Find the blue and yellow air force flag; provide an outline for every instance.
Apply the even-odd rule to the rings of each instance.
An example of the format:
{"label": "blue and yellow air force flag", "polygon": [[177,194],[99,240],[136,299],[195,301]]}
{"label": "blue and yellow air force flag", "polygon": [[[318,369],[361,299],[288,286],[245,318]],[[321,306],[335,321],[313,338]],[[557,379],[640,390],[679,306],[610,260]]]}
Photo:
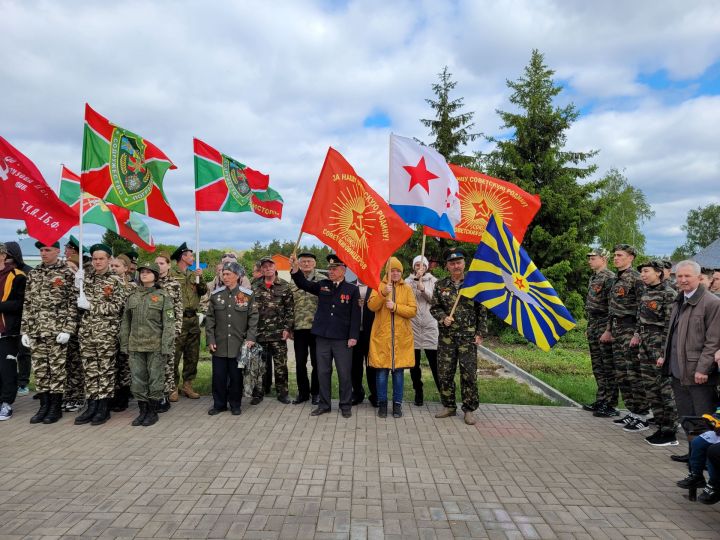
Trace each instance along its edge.
{"label": "blue and yellow air force flag", "polygon": [[461,294],[481,303],[506,323],[512,326],[527,340],[534,343],[542,350],[547,351],[558,341],[560,337],[575,326],[575,321],[552,287],[497,215],[493,214],[490,218],[466,277]]}

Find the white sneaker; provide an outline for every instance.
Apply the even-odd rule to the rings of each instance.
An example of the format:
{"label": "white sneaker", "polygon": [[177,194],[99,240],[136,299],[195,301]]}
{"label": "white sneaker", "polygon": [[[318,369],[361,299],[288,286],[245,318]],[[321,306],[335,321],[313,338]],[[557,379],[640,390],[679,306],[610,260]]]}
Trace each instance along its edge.
{"label": "white sneaker", "polygon": [[8,420],[12,417],[13,411],[12,407],[7,403],[3,402],[1,406],[0,407],[0,421]]}

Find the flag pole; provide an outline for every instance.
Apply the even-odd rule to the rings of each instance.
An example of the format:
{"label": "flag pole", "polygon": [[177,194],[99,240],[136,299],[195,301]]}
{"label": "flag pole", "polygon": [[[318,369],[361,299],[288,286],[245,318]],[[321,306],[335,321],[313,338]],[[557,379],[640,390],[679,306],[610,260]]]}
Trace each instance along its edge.
{"label": "flag pole", "polygon": [[301,229],[294,247],[292,254],[294,258],[297,258],[297,252],[303,233],[302,229]]}
{"label": "flag pole", "polygon": [[[195,263],[196,269],[200,269],[200,236],[199,217],[199,213],[196,209],[195,216],[195,221],[196,259]],[[197,285],[200,281],[200,276],[196,274],[195,279]]]}
{"label": "flag pole", "polygon": [[[76,274],[75,286],[79,289],[79,294],[77,302],[77,306],[82,309],[89,309],[90,305],[84,290],[84,280],[83,247],[84,237],[83,233],[84,209],[84,191],[82,181],[82,170],[81,173],[79,207],[79,236],[78,240],[79,246],[79,253],[78,270]],[[61,169],[61,176],[62,174],[62,167]]]}
{"label": "flag pole", "polygon": [[461,295],[459,291],[458,292],[458,293],[449,315],[449,319],[450,317],[452,320],[455,311],[459,302]]}
{"label": "flag pole", "polygon": [[421,255],[421,265],[423,260],[425,255],[426,241],[426,236],[423,232],[422,241],[421,252],[420,257]]}

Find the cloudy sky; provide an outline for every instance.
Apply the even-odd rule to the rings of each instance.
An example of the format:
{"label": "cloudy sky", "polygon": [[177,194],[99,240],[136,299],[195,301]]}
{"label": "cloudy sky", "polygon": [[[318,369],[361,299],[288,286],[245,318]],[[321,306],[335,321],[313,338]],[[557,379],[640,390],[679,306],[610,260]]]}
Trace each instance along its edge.
{"label": "cloudy sky", "polygon": [[[685,240],[680,228],[689,209],[720,200],[720,11],[716,2],[603,1],[391,1],[274,0],[270,2],[190,1],[175,0],[107,2],[0,0],[3,23],[0,35],[0,133],[35,162],[51,185],[57,185],[61,162],[79,172],[84,102],[89,102],[100,114],[158,144],[179,167],[165,176],[165,191],[181,222],[179,229],[148,218],[157,242],[173,242],[194,239],[192,136],[197,136],[227,154],[271,175],[271,185],[285,197],[284,218],[279,222],[248,214],[201,214],[203,246],[243,248],[275,238],[295,240],[328,146],[336,147],[380,193],[387,193],[388,134],[392,132],[432,142],[419,120],[433,115],[425,101],[445,64],[458,82],[456,97],[465,97],[466,110],[474,112],[477,131],[500,135],[500,122],[495,110],[509,108],[506,80],[519,78],[533,48],[539,49],[565,89],[562,103],[572,100],[583,114],[568,134],[568,149],[597,150],[598,176],[613,167],[623,170],[631,183],[644,191],[657,216],[644,226],[650,254],[667,254]],[[11,239],[21,222],[1,221],[0,238]],[[102,232],[95,226],[88,226],[93,240]],[[467,150],[489,149],[479,141]]]}

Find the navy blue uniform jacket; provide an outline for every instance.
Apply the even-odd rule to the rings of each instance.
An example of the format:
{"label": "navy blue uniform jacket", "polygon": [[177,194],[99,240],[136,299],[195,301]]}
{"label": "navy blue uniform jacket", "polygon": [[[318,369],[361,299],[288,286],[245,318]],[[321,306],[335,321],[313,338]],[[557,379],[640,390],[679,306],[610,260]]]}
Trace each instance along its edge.
{"label": "navy blue uniform jacket", "polygon": [[331,280],[325,279],[316,282],[307,280],[302,271],[290,274],[292,279],[298,288],[318,296],[318,306],[314,318],[311,333],[317,336],[329,339],[339,339],[346,340],[359,338],[360,320],[359,293],[358,287],[345,281],[341,282],[337,288]]}

